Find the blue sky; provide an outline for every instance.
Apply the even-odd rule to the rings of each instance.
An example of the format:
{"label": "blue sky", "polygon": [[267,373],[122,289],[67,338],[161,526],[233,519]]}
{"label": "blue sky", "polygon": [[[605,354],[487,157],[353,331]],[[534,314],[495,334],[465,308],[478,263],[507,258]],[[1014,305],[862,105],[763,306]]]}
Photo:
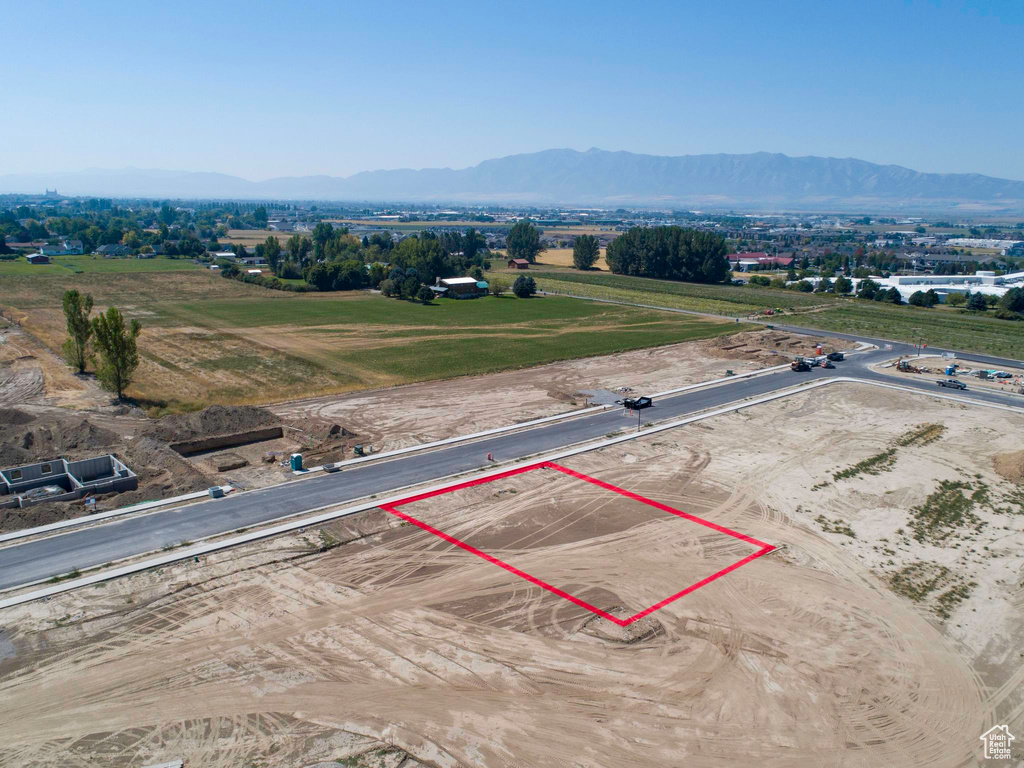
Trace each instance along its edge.
{"label": "blue sky", "polygon": [[866,159],[929,171],[976,172],[1024,180],[1024,4],[1021,0],[805,2],[720,0],[661,2],[339,2],[65,2],[0,0],[5,35],[0,61],[0,173],[138,167],[220,171],[252,179],[404,167],[464,167],[488,158],[555,147],[618,149],[655,154],[773,151]]}

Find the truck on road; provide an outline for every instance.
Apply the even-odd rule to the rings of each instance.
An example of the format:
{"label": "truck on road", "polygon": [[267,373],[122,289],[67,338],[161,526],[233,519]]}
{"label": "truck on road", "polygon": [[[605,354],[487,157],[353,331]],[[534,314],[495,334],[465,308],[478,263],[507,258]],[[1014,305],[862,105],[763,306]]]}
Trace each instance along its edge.
{"label": "truck on road", "polygon": [[950,388],[958,390],[966,390],[967,386],[964,382],[952,379],[947,379],[943,380],[938,380],[937,383],[938,387]]}

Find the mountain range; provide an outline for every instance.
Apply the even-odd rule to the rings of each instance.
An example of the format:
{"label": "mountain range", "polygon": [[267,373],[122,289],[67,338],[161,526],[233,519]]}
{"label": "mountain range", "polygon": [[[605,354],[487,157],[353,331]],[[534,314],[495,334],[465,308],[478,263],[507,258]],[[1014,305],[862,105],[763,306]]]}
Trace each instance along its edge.
{"label": "mountain range", "polygon": [[92,169],[79,172],[0,175],[0,193],[38,194],[55,187],[61,194],[122,197],[466,203],[502,202],[536,204],[563,204],[685,206],[723,209],[774,206],[814,210],[890,207],[915,208],[967,208],[973,210],[1024,210],[1024,182],[973,174],[922,173],[896,165],[880,165],[852,158],[796,157],[773,153],[654,156],[621,151],[554,149],[488,160],[465,169],[409,169],[365,171],[344,178],[324,175],[274,178],[257,182],[219,173],[136,169]]}

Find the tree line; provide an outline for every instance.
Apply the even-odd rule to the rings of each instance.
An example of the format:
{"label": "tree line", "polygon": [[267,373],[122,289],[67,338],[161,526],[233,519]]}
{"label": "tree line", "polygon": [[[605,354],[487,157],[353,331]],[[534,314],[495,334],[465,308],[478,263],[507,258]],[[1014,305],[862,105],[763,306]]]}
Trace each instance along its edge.
{"label": "tree line", "polygon": [[[336,228],[327,222],[319,222],[309,237],[295,234],[282,245],[277,237],[270,236],[256,247],[256,255],[266,261],[273,277],[251,276],[234,265],[224,265],[221,275],[280,289],[329,291],[350,290],[368,287],[378,288],[385,279],[405,281],[409,272],[421,284],[431,285],[440,277],[452,277],[470,273],[482,280],[484,270],[490,269],[489,255],[483,236],[472,227],[463,232],[454,231],[441,233],[421,232],[395,243],[387,232],[361,238],[352,235],[346,227]],[[305,279],[306,287],[281,281]]]}
{"label": "tree line", "polygon": [[613,273],[698,283],[723,283],[731,278],[725,239],[718,234],[700,230],[669,226],[668,227],[634,228],[612,241],[606,252],[606,262]]}

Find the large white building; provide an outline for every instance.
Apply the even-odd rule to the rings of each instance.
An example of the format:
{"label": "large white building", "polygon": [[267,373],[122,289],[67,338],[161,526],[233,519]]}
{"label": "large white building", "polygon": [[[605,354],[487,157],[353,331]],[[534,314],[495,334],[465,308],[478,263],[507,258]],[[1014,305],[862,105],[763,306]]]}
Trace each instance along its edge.
{"label": "large white building", "polygon": [[[979,271],[972,275],[894,275],[890,277],[873,276],[869,278],[886,289],[895,287],[900,293],[903,300],[907,301],[912,294],[918,291],[926,292],[930,289],[935,291],[943,302],[950,293],[979,293],[986,295],[1002,296],[1012,288],[1024,288],[1024,272],[1016,272],[998,276],[992,271]],[[860,279],[852,279],[855,293],[859,287]],[[816,286],[821,278],[807,278]]]}

